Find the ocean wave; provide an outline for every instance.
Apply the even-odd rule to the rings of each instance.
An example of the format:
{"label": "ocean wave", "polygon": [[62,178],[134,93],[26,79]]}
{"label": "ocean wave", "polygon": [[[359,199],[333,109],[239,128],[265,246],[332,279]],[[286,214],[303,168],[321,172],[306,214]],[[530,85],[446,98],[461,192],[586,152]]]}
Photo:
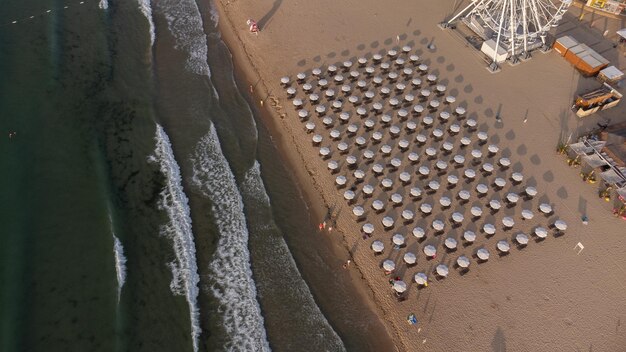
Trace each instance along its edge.
{"label": "ocean wave", "polygon": [[186,63],[187,70],[196,74],[210,77],[210,70],[207,63],[208,49],[206,39],[206,35],[203,29],[203,21],[198,7],[195,1],[191,0],[163,0],[158,3],[158,6],[163,9],[163,13],[166,19],[170,33],[176,38],[176,48],[187,52],[188,56]]}
{"label": "ocean wave", "polygon": [[121,295],[121,291],[124,285],[126,277],[126,263],[127,259],[124,255],[124,250],[121,242],[118,237],[113,234],[114,244],[113,249],[114,253],[115,261],[116,274],[118,283],[118,302]]}
{"label": "ocean wave", "polygon": [[149,160],[157,160],[161,171],[166,178],[166,185],[160,194],[159,206],[167,213],[169,222],[161,227],[161,234],[172,240],[176,259],[168,264],[172,272],[173,277],[170,286],[171,291],[177,295],[184,295],[188,303],[190,313],[191,331],[194,352],[198,350],[198,341],[201,331],[199,320],[199,309],[197,303],[199,278],[196,259],[196,252],[192,229],[188,200],[183,190],[179,166],[174,157],[169,138],[162,127],[157,124],[156,135],[156,148],[154,157]]}
{"label": "ocean wave", "polygon": [[108,9],[108,0],[100,0],[99,3],[99,8],[104,10]]}
{"label": "ocean wave", "polygon": [[234,176],[222,152],[215,129],[212,124],[209,133],[201,139],[192,158],[193,168],[193,183],[212,203],[212,210],[220,236],[214,257],[209,267],[211,273],[209,289],[218,301],[223,326],[227,334],[224,350],[270,351],[259,304],[256,299],[257,293],[250,265],[250,254],[248,248],[248,233],[241,195],[238,190]]}
{"label": "ocean wave", "polygon": [[138,0],[139,9],[148,21],[149,25],[150,35],[151,41],[151,45],[154,45],[155,39],[155,28],[152,16],[152,11],[151,0]]}

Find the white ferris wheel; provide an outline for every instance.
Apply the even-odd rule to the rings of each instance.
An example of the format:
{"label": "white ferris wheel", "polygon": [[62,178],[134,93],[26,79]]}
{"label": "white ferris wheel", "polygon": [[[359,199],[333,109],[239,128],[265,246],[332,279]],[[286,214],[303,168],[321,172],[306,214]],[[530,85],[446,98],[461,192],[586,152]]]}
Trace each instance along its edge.
{"label": "white ferris wheel", "polygon": [[[517,63],[520,57],[525,59],[530,57],[529,51],[546,45],[546,34],[551,28],[556,27],[571,4],[572,0],[472,0],[470,4],[464,8],[448,21],[442,24],[446,28],[460,17],[466,25],[485,40],[493,39],[496,43],[496,47],[503,47],[508,53],[509,60],[513,63]],[[497,64],[494,53],[492,65],[497,69]]]}

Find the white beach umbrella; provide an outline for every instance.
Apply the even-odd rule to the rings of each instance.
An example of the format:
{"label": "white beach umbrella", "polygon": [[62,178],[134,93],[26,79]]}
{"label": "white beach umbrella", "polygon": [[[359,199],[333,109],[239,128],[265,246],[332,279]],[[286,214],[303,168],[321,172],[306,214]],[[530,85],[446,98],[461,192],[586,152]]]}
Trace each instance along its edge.
{"label": "white beach umbrella", "polygon": [[439,189],[440,187],[439,181],[433,180],[429,182],[428,186],[431,190],[435,190],[435,191]]}
{"label": "white beach umbrella", "polygon": [[343,62],[343,65],[344,69],[349,69],[351,68],[353,64],[352,62],[353,61],[347,60]]}
{"label": "white beach umbrella", "polygon": [[281,77],[280,82],[281,80],[281,84],[286,85],[288,85],[290,82],[290,80],[288,76],[283,76],[285,77]]}
{"label": "white beach umbrella", "polygon": [[449,249],[456,249],[457,245],[457,243],[456,239],[452,238],[453,237],[448,237],[444,242],[445,247]]}
{"label": "white beach umbrella", "polygon": [[359,206],[355,206],[352,211],[355,216],[359,217],[364,215],[364,211],[363,207]]}
{"label": "white beach umbrella", "polygon": [[446,100],[447,103],[450,104],[454,103],[456,100],[456,98],[454,96],[450,95],[448,95],[445,100]]}
{"label": "white beach umbrella", "polygon": [[397,168],[401,166],[401,160],[398,158],[392,158],[390,162],[390,165],[395,168]]}
{"label": "white beach umbrella", "polygon": [[483,231],[487,234],[491,235],[495,234],[495,232],[496,230],[494,225],[490,224],[485,224],[483,227]]}
{"label": "white beach umbrella", "polygon": [[396,107],[399,105],[399,100],[397,98],[393,97],[394,98],[389,99],[389,102],[390,106],[395,108]]}
{"label": "white beach umbrella", "polygon": [[353,70],[351,70],[349,74],[351,79],[354,80],[356,80],[360,75],[359,71]]}
{"label": "white beach umbrella", "polygon": [[357,61],[360,66],[364,66],[367,62],[367,58],[363,57],[359,57]]}
{"label": "white beach umbrella", "polygon": [[417,162],[419,159],[419,154],[415,153],[416,152],[411,152],[410,154],[409,152],[408,159],[412,162]]}
{"label": "white beach umbrella", "polygon": [[405,243],[405,239],[403,235],[397,233],[392,236],[392,242],[396,245],[401,246]]}
{"label": "white beach umbrella", "polygon": [[425,235],[425,231],[423,228],[419,227],[415,227],[414,229],[413,227],[412,233],[416,238],[420,239],[424,237]]}
{"label": "white beach umbrella", "polygon": [[343,105],[342,101],[338,100],[336,100],[332,102],[332,108],[336,110],[340,110],[341,109]]}
{"label": "white beach umbrella", "polygon": [[467,242],[474,242],[476,238],[476,234],[472,231],[467,230],[467,231],[464,232],[463,237]]}
{"label": "white beach umbrella", "polygon": [[427,275],[426,274],[422,272],[417,272],[414,277],[414,281],[419,285],[426,285],[428,281]]}
{"label": "white beach umbrella", "polygon": [[470,210],[470,211],[472,215],[477,217],[481,216],[483,212],[481,208],[477,206],[473,206]]}
{"label": "white beach umbrella", "polygon": [[402,71],[405,76],[409,77],[413,74],[413,70],[410,68],[407,67],[402,70],[404,71]]}
{"label": "white beach umbrella", "polygon": [[440,105],[440,104],[439,100],[434,99],[429,102],[429,106],[433,109],[437,109]]}
{"label": "white beach umbrella", "polygon": [[470,197],[470,192],[466,190],[460,190],[458,194],[459,198],[463,200],[468,200]]}
{"label": "white beach umbrella", "polygon": [[460,132],[460,127],[457,123],[450,125],[449,130],[451,133],[455,134]]}
{"label": "white beach umbrella", "polygon": [[445,121],[449,119],[450,115],[451,114],[447,111],[443,111],[441,112],[440,112],[439,116],[441,120]]}
{"label": "white beach umbrella", "polygon": [[330,160],[327,165],[329,170],[334,171],[332,170],[336,170],[339,166],[337,161],[333,160]]}
{"label": "white beach umbrella", "polygon": [[397,51],[393,49],[389,49],[391,50],[388,50],[387,54],[390,58],[394,58],[397,54]]}
{"label": "white beach umbrella", "polygon": [[367,119],[363,122],[367,130],[372,129],[375,125],[375,121],[371,119]]}
{"label": "white beach umbrella", "polygon": [[418,104],[417,104],[413,106],[413,111],[417,114],[419,114],[423,112],[424,108],[422,105]]}
{"label": "white beach umbrella", "polygon": [[401,139],[398,143],[399,148],[403,150],[406,150],[409,146],[409,141],[405,140],[406,139]]}
{"label": "white beach umbrella", "polygon": [[364,185],[362,190],[364,194],[371,195],[373,193],[374,189],[374,187],[368,184],[367,184],[365,185]]}
{"label": "white beach umbrella", "polygon": [[392,125],[389,129],[391,135],[397,136],[401,131],[399,126],[396,125]]}
{"label": "white beach umbrella", "polygon": [[451,205],[451,201],[450,198],[446,197],[447,196],[442,196],[439,201],[442,206],[445,207],[449,207]]}
{"label": "white beach umbrella", "polygon": [[348,144],[344,142],[340,142],[337,146],[337,149],[343,152],[348,150]]}
{"label": "white beach umbrella", "polygon": [[371,246],[373,250],[373,251],[378,253],[383,252],[384,248],[384,244],[381,241],[377,240],[373,242]]}
{"label": "white beach umbrella", "polygon": [[433,124],[434,120],[431,116],[425,116],[422,120],[422,121],[425,126],[429,126]]}
{"label": "white beach umbrella", "polygon": [[421,134],[417,134],[415,139],[416,139],[417,142],[422,144],[426,142],[427,138],[425,135],[420,133]]}
{"label": "white beach umbrella", "polygon": [[362,146],[366,144],[366,139],[364,137],[360,136],[356,138],[355,141],[358,146]]}
{"label": "white beach umbrella", "polygon": [[421,211],[425,214],[430,214],[432,211],[432,205],[431,205],[428,203],[422,203],[420,207],[420,211]]}
{"label": "white beach umbrella", "polygon": [[478,139],[483,142],[487,140],[488,138],[487,132],[481,131],[477,133],[477,135]]}
{"label": "white beach umbrella", "polygon": [[318,86],[322,87],[320,88],[324,88],[328,85],[328,81],[325,79],[320,79],[318,82]]}
{"label": "white beach umbrella", "polygon": [[493,144],[490,144],[488,147],[488,151],[493,154],[497,153],[499,150],[498,146]]}
{"label": "white beach umbrella", "polygon": [[416,88],[418,88],[421,84],[422,82],[420,78],[413,78],[411,81],[412,86]]}
{"label": "white beach umbrella", "polygon": [[395,63],[397,66],[401,66],[404,65],[405,61],[405,60],[401,58],[397,58],[395,62]]}
{"label": "white beach umbrella", "polygon": [[515,239],[517,243],[521,245],[526,245],[529,241],[529,237],[522,233],[520,233],[516,235]]}
{"label": "white beach umbrella", "polygon": [[455,113],[458,115],[462,115],[465,114],[466,110],[466,109],[462,107],[458,107],[455,109]]}
{"label": "white beach umbrella", "polygon": [[463,165],[465,161],[465,157],[462,155],[458,154],[454,156],[454,162],[458,164],[459,165]]}
{"label": "white beach umbrella", "polygon": [[471,118],[467,120],[466,121],[466,126],[470,128],[472,128],[476,127],[477,123],[475,119],[471,119]]}
{"label": "white beach umbrella", "polygon": [[404,119],[408,116],[409,112],[405,109],[399,109],[397,115],[402,119]]}
{"label": "white beach umbrella", "polygon": [[547,214],[548,214],[552,213],[552,208],[549,204],[545,203],[543,203],[539,205],[539,209],[542,213]]}
{"label": "white beach umbrella", "polygon": [[354,95],[352,95],[348,97],[348,101],[352,104],[354,105],[358,103],[359,99],[359,97]]}
{"label": "white beach umbrella", "polygon": [[381,121],[385,124],[389,124],[391,122],[392,118],[392,116],[388,114],[383,114],[381,117]]}
{"label": "white beach umbrella", "polygon": [[416,263],[417,259],[416,255],[414,253],[408,252],[403,256],[403,261],[404,259],[405,263],[411,265]]}
{"label": "white beach umbrella", "polygon": [[481,183],[476,186],[476,191],[481,194],[486,194],[488,191],[488,187],[484,184]]}
{"label": "white beach umbrella", "polygon": [[337,70],[337,66],[335,65],[329,65],[327,69],[331,74],[334,74]]}
{"label": "white beach umbrella", "polygon": [[512,203],[517,203],[518,199],[519,201],[519,196],[515,193],[513,192],[509,192],[506,197],[509,202]]}
{"label": "white beach umbrella", "polygon": [[384,227],[388,228],[393,226],[395,221],[394,220],[394,219],[388,216],[385,216],[381,221]]}
{"label": "white beach umbrella", "polygon": [[360,106],[362,107],[358,107],[356,111],[358,115],[362,116],[362,117],[366,115],[367,114],[367,110],[364,107]]}
{"label": "white beach umbrella", "polygon": [[382,165],[376,163],[372,165],[372,169],[375,174],[381,174],[383,172],[384,168]]}
{"label": "white beach umbrella", "polygon": [[296,76],[297,79],[301,81],[305,79],[306,78],[306,74],[303,72],[299,72]]}
{"label": "white beach umbrella", "polygon": [[430,169],[426,166],[420,166],[418,169],[418,171],[421,175],[426,176],[430,173]]}
{"label": "white beach umbrella", "polygon": [[475,171],[472,169],[466,169],[464,172],[465,177],[469,179],[474,179],[476,175]]}
{"label": "white beach umbrella", "polygon": [[438,84],[436,87],[437,92],[440,94],[446,93],[445,92],[447,88],[446,86],[442,84]]}
{"label": "white beach umbrella", "polygon": [[406,124],[406,129],[408,132],[412,132],[416,130],[417,126],[416,122],[412,121],[408,121]]}
{"label": "white beach umbrella", "polygon": [[355,164],[356,162],[356,157],[352,155],[350,155],[346,157],[346,160],[347,164],[351,166]]}
{"label": "white beach umbrella", "polygon": [[346,177],[342,175],[336,177],[336,184],[342,186],[340,185],[345,185],[347,181]]}
{"label": "white beach umbrella", "polygon": [[456,261],[458,266],[462,268],[465,268],[469,267],[470,263],[470,259],[465,256],[459,256]]}
{"label": "white beach umbrella", "polygon": [[547,229],[546,229],[542,227],[536,227],[534,231],[535,235],[540,238],[546,238],[547,236]]}
{"label": "white beach umbrella", "polygon": [[436,163],[436,167],[440,170],[442,171],[446,169],[447,169],[448,165],[445,161],[441,160],[438,160]]}
{"label": "white beach umbrella", "polygon": [[494,182],[496,186],[501,188],[505,186],[506,184],[506,180],[502,178],[498,177],[497,177]]}
{"label": "white beach umbrella", "polygon": [[436,138],[440,138],[442,137],[444,132],[440,129],[438,128],[434,128],[436,129],[433,129],[432,135]]}
{"label": "white beach umbrella", "polygon": [[403,199],[403,198],[400,194],[396,193],[395,193],[391,195],[391,201],[395,204],[401,204]]}
{"label": "white beach umbrella", "polygon": [[447,266],[443,264],[440,264],[436,267],[436,271],[439,276],[445,277],[448,275],[449,271],[448,267]]}
{"label": "white beach umbrella", "polygon": [[384,178],[381,182],[382,187],[388,189],[392,187],[393,183],[393,181],[392,180],[388,178]]}
{"label": "white beach umbrella", "polygon": [[523,180],[523,176],[522,174],[518,172],[514,172],[511,176],[511,179],[516,182],[521,182]]}
{"label": "white beach umbrella", "polygon": [[411,174],[407,172],[401,172],[399,176],[400,180],[405,183],[409,182],[411,179]]}
{"label": "white beach umbrella", "polygon": [[476,159],[478,159],[482,157],[482,152],[478,149],[473,149],[471,152],[472,157]]}
{"label": "white beach umbrella", "polygon": [[320,68],[315,68],[312,70],[312,74],[315,76],[319,77],[321,75],[322,71]]}
{"label": "white beach umbrella", "polygon": [[330,149],[326,147],[321,147],[319,151],[320,155],[323,156],[328,156],[330,153]]}
{"label": "white beach umbrella", "polygon": [[352,89],[351,85],[347,84],[343,84],[341,87],[341,91],[345,94],[351,93]]}
{"label": "white beach umbrella", "polygon": [[501,208],[501,204],[498,200],[494,199],[489,202],[489,204],[490,208],[494,210],[499,210]]}
{"label": "white beach umbrella", "polygon": [[350,124],[349,126],[348,124],[347,131],[351,134],[353,134],[357,132],[358,130],[358,126],[355,124]]}
{"label": "white beach umbrella", "polygon": [[404,101],[408,103],[410,103],[414,101],[415,97],[413,94],[406,94],[404,97]]}
{"label": "white beach umbrella", "polygon": [[304,104],[303,103],[302,99],[298,98],[295,98],[292,103],[296,107],[300,107]]}
{"label": "white beach umbrella", "polygon": [[410,190],[410,195],[413,197],[420,197],[422,194],[422,190],[418,187],[412,187]]}
{"label": "white beach umbrella", "polygon": [[402,293],[406,291],[407,287],[405,282],[400,280],[396,281],[394,281],[393,288],[397,293]]}
{"label": "white beach umbrella", "polygon": [[430,257],[433,257],[435,254],[436,256],[436,249],[434,246],[430,245],[426,245],[423,250],[426,255]]}
{"label": "white beach umbrella", "polygon": [[459,212],[454,212],[452,215],[452,219],[455,223],[459,223],[463,222],[464,218],[463,214]]}
{"label": "white beach umbrella", "polygon": [[451,142],[447,141],[445,141],[442,145],[442,149],[443,149],[448,152],[452,150],[454,146],[453,145]]}
{"label": "white beach umbrella", "polygon": [[448,175],[447,178],[448,183],[451,185],[455,185],[457,184],[459,179],[458,178],[456,175]]}
{"label": "white beach umbrella", "polygon": [[528,220],[532,219],[534,217],[534,213],[531,210],[527,209],[523,209],[521,213],[523,219]]}
{"label": "white beach umbrella", "polygon": [[375,112],[380,112],[382,110],[383,106],[380,102],[375,102],[372,106],[373,110],[377,111]]}
{"label": "white beach umbrella", "polygon": [[488,250],[485,248],[481,248],[477,250],[476,254],[478,258],[485,261],[486,260],[488,260],[490,255]]}
{"label": "white beach umbrella", "polygon": [[372,139],[374,139],[376,141],[381,141],[383,136],[383,134],[381,132],[377,131],[372,134]]}
{"label": "white beach umbrella", "polygon": [[305,83],[302,87],[304,91],[308,93],[309,92],[313,89],[313,86],[309,83]]}
{"label": "white beach umbrella", "polygon": [[374,232],[374,226],[372,224],[368,223],[367,223],[362,226],[362,231],[367,234],[370,234]]}
{"label": "white beach umbrella", "polygon": [[[328,127],[331,127],[333,123],[333,119],[329,116],[325,116],[322,120],[323,124]],[[318,107],[320,107],[319,105]]]}
{"label": "white beach umbrella", "polygon": [[309,115],[308,111],[303,109],[304,110],[300,110],[298,111],[298,115],[302,120],[306,119]]}
{"label": "white beach umbrella", "polygon": [[432,226],[435,231],[443,231],[445,226],[445,223],[442,221],[437,219],[433,221]]}
{"label": "white beach umbrella", "polygon": [[381,95],[385,96],[390,94],[391,92],[390,88],[385,86],[386,87],[381,87],[380,90]]}
{"label": "white beach umbrella", "polygon": [[390,145],[384,144],[386,145],[381,146],[380,150],[383,155],[388,155],[390,154],[392,149]]}
{"label": "white beach umbrella", "polygon": [[426,72],[428,70],[428,66],[425,64],[420,64],[418,67],[418,69],[422,72]]}
{"label": "white beach umbrella", "polygon": [[462,137],[460,141],[463,146],[467,146],[471,143],[471,139],[468,137]]}
{"label": "white beach umbrella", "polygon": [[376,62],[381,60],[382,59],[382,55],[378,54],[374,54],[372,57],[373,61],[375,61]]}
{"label": "white beach umbrella", "polygon": [[557,229],[561,231],[565,231],[567,229],[567,225],[565,221],[561,220],[556,220],[554,224],[554,225]]}
{"label": "white beach umbrella", "polygon": [[510,166],[511,162],[508,158],[504,157],[503,157],[499,159],[499,163],[502,167],[506,167]]}
{"label": "white beach umbrella", "polygon": [[356,169],[354,173],[354,177],[358,180],[362,180],[365,176],[365,172],[362,170],[360,169]]}
{"label": "white beach umbrella", "polygon": [[537,190],[533,187],[531,186],[527,186],[525,189],[526,196],[533,197],[537,194]]}
{"label": "white beach umbrella", "polygon": [[386,259],[388,260],[383,261],[382,266],[382,268],[386,271],[390,272],[394,270],[395,270],[395,264],[392,260]]}
{"label": "white beach umbrella", "polygon": [[491,173],[494,169],[493,165],[490,163],[485,163],[482,165],[482,169],[486,172]]}
{"label": "white beach umbrella", "polygon": [[315,128],[315,123],[314,123],[310,121],[308,122],[307,122],[305,126],[308,131],[310,132],[314,130]]}
{"label": "white beach umbrella", "polygon": [[425,88],[420,90],[420,94],[423,98],[427,98],[431,95],[431,91],[428,89]]}
{"label": "white beach umbrella", "polygon": [[292,98],[296,93],[296,89],[294,87],[291,87],[287,88],[287,93],[289,98]]}
{"label": "white beach umbrella", "polygon": [[414,214],[413,211],[406,209],[402,211],[402,218],[406,220],[412,220],[414,218]]}
{"label": "white beach umbrella", "polygon": [[384,207],[384,205],[382,201],[378,200],[374,200],[371,205],[374,210],[379,211],[383,209]]}
{"label": "white beach umbrella", "polygon": [[351,190],[346,190],[344,193],[344,198],[347,200],[353,200],[355,197],[355,193]]}
{"label": "white beach umbrella", "polygon": [[427,81],[431,82],[429,83],[433,83],[437,80],[437,76],[433,74],[428,74],[427,77]]}
{"label": "white beach umbrella", "polygon": [[435,156],[437,154],[437,150],[436,149],[432,147],[427,147],[425,151],[428,156]]}
{"label": "white beach umbrella", "polygon": [[510,246],[508,242],[505,240],[502,240],[498,241],[496,246],[498,250],[504,253],[508,252],[510,250]]}
{"label": "white beach umbrella", "polygon": [[502,223],[505,227],[510,228],[514,226],[514,222],[513,218],[509,217],[505,217],[502,219]]}

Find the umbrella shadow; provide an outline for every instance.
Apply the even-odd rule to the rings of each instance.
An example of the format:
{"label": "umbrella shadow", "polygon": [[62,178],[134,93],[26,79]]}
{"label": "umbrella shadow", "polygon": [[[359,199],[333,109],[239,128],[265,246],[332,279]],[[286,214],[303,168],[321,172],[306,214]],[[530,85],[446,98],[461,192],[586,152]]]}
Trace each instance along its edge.
{"label": "umbrella shadow", "polygon": [[258,26],[260,30],[264,30],[269,24],[269,23],[278,9],[281,5],[283,1],[284,0],[275,0],[273,4],[271,9],[258,21]]}

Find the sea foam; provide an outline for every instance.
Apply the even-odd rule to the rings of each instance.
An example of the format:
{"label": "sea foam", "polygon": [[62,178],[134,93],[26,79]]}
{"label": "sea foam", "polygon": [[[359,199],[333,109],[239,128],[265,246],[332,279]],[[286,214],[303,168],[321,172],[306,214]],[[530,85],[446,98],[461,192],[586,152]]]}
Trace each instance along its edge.
{"label": "sea foam", "polygon": [[154,45],[155,39],[155,28],[152,16],[152,11],[151,0],[138,0],[138,4],[140,10],[147,20],[149,24],[149,28],[151,41],[151,45]]}
{"label": "sea foam", "polygon": [[188,200],[183,190],[179,166],[175,160],[169,138],[162,127],[157,124],[156,133],[156,145],[155,156],[150,159],[159,162],[160,170],[166,178],[165,188],[161,191],[159,205],[167,214],[169,221],[161,228],[161,234],[171,239],[176,258],[168,264],[173,274],[170,288],[174,294],[185,296],[189,306],[193,347],[194,351],[198,351],[198,341],[201,331],[199,320],[199,310],[197,303],[199,278],[196,259],[196,252],[192,229]]}
{"label": "sea foam", "polygon": [[248,250],[248,233],[242,199],[236,184],[235,178],[221,149],[215,128],[212,124],[209,133],[201,139],[196,148],[192,161],[194,167],[193,176],[193,183],[212,203],[212,211],[220,236],[214,257],[209,266],[211,274],[209,288],[218,301],[223,327],[227,334],[224,350],[270,351],[259,304],[256,299],[257,293],[250,265],[250,254]]}
{"label": "sea foam", "polygon": [[118,303],[120,298],[122,289],[124,285],[126,277],[126,258],[124,255],[124,250],[121,242],[117,236],[113,235],[114,243],[113,249],[114,253],[115,261],[116,274],[118,283]]}
{"label": "sea foam", "polygon": [[100,0],[99,3],[99,8],[104,10],[108,9],[108,0]]}

